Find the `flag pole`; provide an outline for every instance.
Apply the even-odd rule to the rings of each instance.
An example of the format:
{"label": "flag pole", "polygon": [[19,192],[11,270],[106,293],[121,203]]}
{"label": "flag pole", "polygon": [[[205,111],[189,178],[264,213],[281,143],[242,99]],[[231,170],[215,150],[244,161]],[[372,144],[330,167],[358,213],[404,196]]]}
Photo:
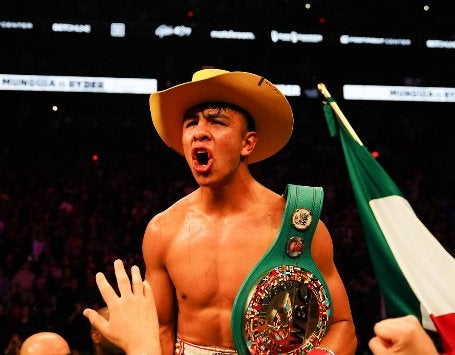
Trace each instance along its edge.
{"label": "flag pole", "polygon": [[[350,133],[353,138],[359,145],[363,146],[363,144],[358,136],[339,107],[337,103],[333,100],[332,99],[329,103],[329,104],[336,114],[349,133]],[[324,84],[320,82],[317,86],[318,89],[325,99],[327,99],[331,98],[331,95]]]}

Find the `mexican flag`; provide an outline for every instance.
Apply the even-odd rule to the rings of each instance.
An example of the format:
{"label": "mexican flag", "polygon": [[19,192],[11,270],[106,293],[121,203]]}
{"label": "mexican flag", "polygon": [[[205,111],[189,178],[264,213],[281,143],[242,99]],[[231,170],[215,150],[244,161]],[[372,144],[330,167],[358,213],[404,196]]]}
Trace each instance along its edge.
{"label": "mexican flag", "polygon": [[[328,97],[323,107],[331,135],[339,135],[366,240],[368,250],[377,280],[383,296],[388,317],[399,317],[412,313],[419,318],[424,328],[438,331],[446,354],[455,354],[455,260],[443,247],[419,219],[408,202],[392,179],[361,142],[344,117],[333,99]],[[333,114],[332,108],[336,108],[337,115]]]}

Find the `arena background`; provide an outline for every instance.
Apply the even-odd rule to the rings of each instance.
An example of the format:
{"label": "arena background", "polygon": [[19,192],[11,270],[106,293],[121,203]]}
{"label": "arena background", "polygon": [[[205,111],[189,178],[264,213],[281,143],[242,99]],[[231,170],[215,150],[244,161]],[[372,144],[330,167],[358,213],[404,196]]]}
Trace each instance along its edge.
{"label": "arena background", "polygon": [[[1,296],[2,322],[0,346],[3,350],[14,333],[26,334],[39,327],[61,330],[81,354],[90,352],[86,321],[77,313],[81,305],[86,305],[88,288],[92,302],[98,302],[89,280],[96,270],[108,272],[114,257],[120,256],[130,263],[141,263],[140,244],[145,225],[151,216],[195,187],[183,160],[163,145],[151,124],[148,105],[149,94],[74,92],[47,92],[22,90],[6,85],[8,75],[23,75],[130,78],[156,79],[159,90],[190,79],[193,72],[204,67],[249,71],[265,76],[274,83],[299,86],[300,96],[288,96],[295,113],[295,130],[289,145],[270,160],[253,165],[254,175],[280,194],[287,183],[324,186],[326,194],[323,216],[334,239],[336,260],[350,295],[360,341],[359,354],[367,353],[366,344],[375,321],[381,317],[380,294],[371,270],[339,141],[329,137],[316,84],[325,83],[365,145],[379,153],[378,159],[408,198],[422,221],[453,256],[455,248],[454,138],[455,119],[454,74],[455,32],[452,3],[412,1],[266,1],[168,1],[160,3],[141,1],[56,1],[2,0],[0,4],[0,74],[2,78],[0,125],[0,269],[11,280],[27,260],[36,279],[46,279],[44,289],[24,296],[24,292],[10,290]],[[447,102],[424,102],[417,92],[414,101],[346,100],[343,94],[344,84],[449,88]],[[272,31],[284,34],[318,34],[324,39],[319,42],[272,40]],[[43,265],[51,264],[50,259],[61,266],[51,282],[44,276]],[[410,45],[388,45],[371,39],[410,39]],[[111,33],[112,23],[123,24],[124,36]],[[34,253],[37,239],[48,246],[45,252]],[[19,314],[26,312],[33,320],[24,325]],[[210,38],[213,30],[231,38]],[[255,40],[232,38],[250,34],[255,33]],[[356,39],[355,43],[342,43],[341,38]],[[428,48],[429,39],[440,48]],[[43,316],[43,309],[48,309],[52,316]]]}

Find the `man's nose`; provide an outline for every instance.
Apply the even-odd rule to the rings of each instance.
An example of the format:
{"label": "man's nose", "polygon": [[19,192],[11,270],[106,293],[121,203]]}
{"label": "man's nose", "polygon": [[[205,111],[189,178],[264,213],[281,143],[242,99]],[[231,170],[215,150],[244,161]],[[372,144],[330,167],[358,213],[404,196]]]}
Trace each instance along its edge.
{"label": "man's nose", "polygon": [[200,141],[209,139],[210,135],[207,122],[204,120],[200,120],[198,123],[194,132],[194,139]]}

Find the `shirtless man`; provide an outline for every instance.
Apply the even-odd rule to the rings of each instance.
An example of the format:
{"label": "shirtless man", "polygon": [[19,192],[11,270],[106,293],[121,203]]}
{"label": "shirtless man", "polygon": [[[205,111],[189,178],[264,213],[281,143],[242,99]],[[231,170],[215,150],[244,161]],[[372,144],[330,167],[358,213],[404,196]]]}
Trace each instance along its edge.
{"label": "shirtless man", "polygon": [[[97,273],[96,280],[100,291],[109,309],[111,316],[107,321],[96,311],[92,309],[84,309],[84,315],[89,319],[93,326],[97,326],[100,332],[111,341],[125,350],[127,355],[160,355],[161,351],[159,343],[158,324],[156,311],[151,288],[147,281],[142,281],[138,266],[133,266],[131,270],[132,277],[130,282],[121,260],[116,260],[114,264],[115,272],[120,292],[119,296],[101,272]],[[411,355],[439,355],[435,345],[414,314],[397,318],[390,318],[377,322],[374,328],[375,336],[369,340],[369,346],[373,354],[378,355],[392,354]]]}
{"label": "shirtless man", "polygon": [[[194,73],[192,81],[152,94],[150,100],[152,119],[158,133],[165,143],[186,159],[199,188],[152,218],[146,229],[143,241],[143,254],[146,267],[145,279],[151,284],[158,312],[161,346],[164,355],[169,355],[178,349],[188,355],[193,349],[206,354],[235,352],[231,324],[232,306],[240,286],[250,271],[273,243],[279,230],[286,203],[285,198],[262,185],[250,174],[249,164],[262,160],[278,152],[287,142],[292,132],[293,114],[290,106],[284,95],[270,82],[254,74],[242,72],[231,72],[215,69],[206,69]],[[333,323],[320,344],[321,348],[310,353],[354,354],[356,346],[355,332],[347,294],[334,263],[331,237],[323,222],[319,220],[313,240],[311,253],[329,288],[333,304]]]}

